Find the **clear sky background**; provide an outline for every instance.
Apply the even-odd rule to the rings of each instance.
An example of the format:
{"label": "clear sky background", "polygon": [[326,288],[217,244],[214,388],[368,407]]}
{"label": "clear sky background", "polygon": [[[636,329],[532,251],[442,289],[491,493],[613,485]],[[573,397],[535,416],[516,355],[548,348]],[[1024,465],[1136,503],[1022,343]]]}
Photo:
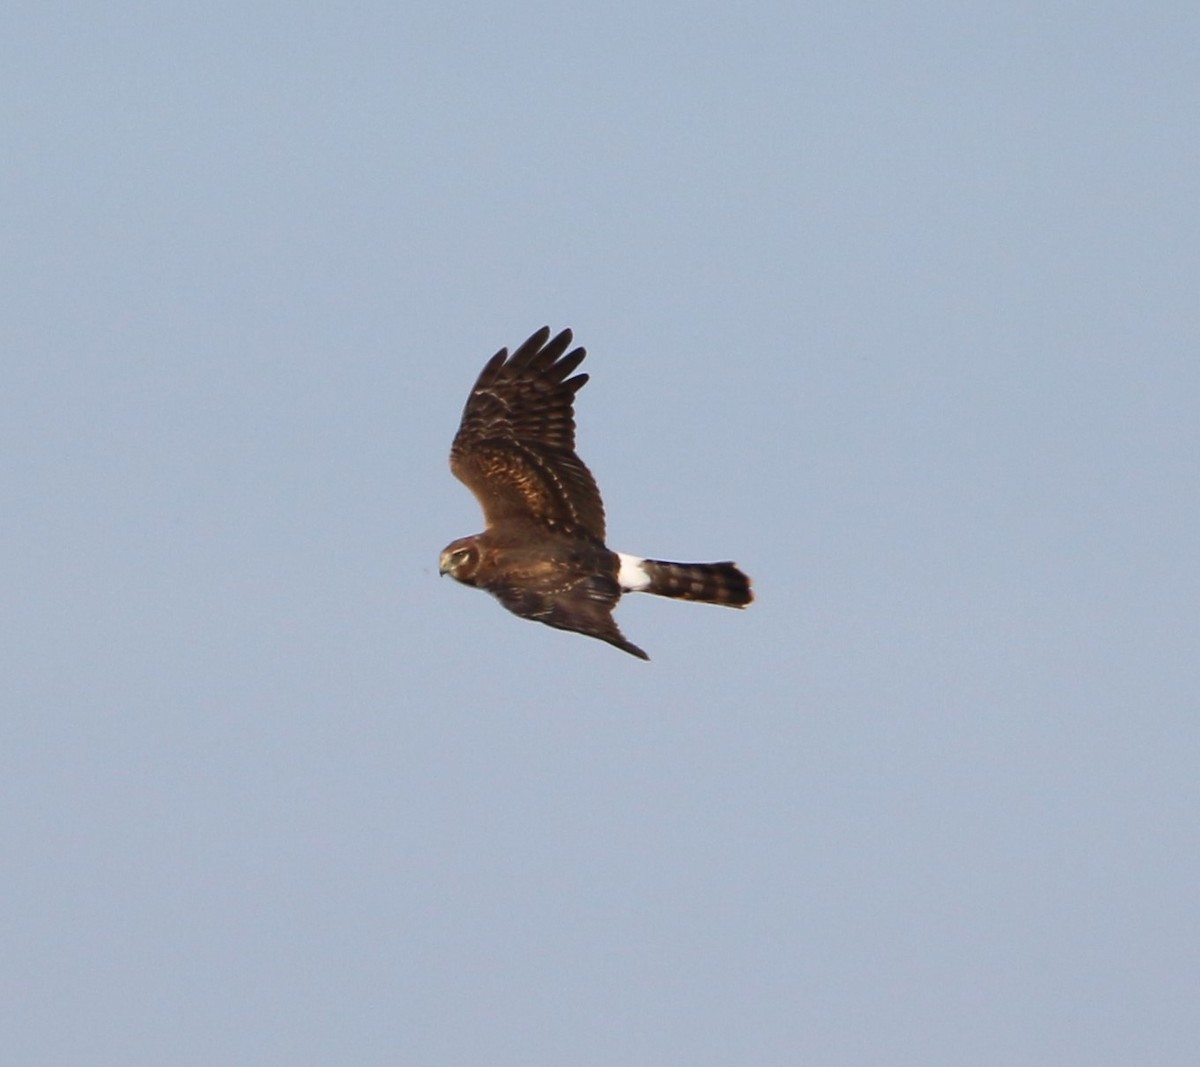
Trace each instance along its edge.
{"label": "clear sky background", "polygon": [[[1193,1065],[1200,1042],[1200,420],[1200,18],[1194,3],[436,4],[18,4],[0,36],[2,336],[0,1045],[17,1065],[906,1065]],[[439,549],[482,523],[445,459],[464,399],[484,360],[543,325],[574,328],[593,379],[579,398],[580,448],[606,495],[612,548],[671,560],[736,559],[754,576],[759,601],[745,613],[630,596],[617,617],[652,662],[514,618],[488,597],[436,576]]]}

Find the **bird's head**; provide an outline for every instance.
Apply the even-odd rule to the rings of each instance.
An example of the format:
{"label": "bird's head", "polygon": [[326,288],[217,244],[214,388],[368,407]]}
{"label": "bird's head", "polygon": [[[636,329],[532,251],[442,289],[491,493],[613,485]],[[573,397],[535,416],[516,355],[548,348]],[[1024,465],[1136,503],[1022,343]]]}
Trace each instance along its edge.
{"label": "bird's head", "polygon": [[472,586],[479,567],[480,553],[475,537],[466,537],[454,541],[442,551],[439,564],[439,575],[449,574],[458,581]]}

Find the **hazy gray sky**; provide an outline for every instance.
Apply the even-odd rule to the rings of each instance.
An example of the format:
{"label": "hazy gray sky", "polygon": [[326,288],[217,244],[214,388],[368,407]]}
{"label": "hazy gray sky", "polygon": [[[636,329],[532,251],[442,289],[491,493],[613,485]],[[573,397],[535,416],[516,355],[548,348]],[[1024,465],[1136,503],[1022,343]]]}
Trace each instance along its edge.
{"label": "hazy gray sky", "polygon": [[[750,4],[17,4],[0,36],[3,514],[0,1039],[11,1064],[768,1066],[1193,1065],[1200,1038],[1199,668],[1200,74],[1195,4]],[[437,577],[438,550],[482,521],[445,459],[467,390],[487,357],[546,323],[589,347],[578,444],[605,492],[613,548],[675,560],[736,558],[755,579],[759,601],[746,613],[630,597],[617,618],[652,662],[511,617],[489,598]]]}

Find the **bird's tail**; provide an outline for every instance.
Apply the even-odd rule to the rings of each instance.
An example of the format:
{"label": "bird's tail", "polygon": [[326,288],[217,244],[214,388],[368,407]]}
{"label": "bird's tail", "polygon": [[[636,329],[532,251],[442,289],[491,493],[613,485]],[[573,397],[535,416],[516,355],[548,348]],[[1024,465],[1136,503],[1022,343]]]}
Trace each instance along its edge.
{"label": "bird's tail", "polygon": [[680,563],[646,559],[618,553],[619,567],[618,582],[623,590],[648,592],[655,595],[742,608],[753,601],[750,578],[732,562],[700,563]]}

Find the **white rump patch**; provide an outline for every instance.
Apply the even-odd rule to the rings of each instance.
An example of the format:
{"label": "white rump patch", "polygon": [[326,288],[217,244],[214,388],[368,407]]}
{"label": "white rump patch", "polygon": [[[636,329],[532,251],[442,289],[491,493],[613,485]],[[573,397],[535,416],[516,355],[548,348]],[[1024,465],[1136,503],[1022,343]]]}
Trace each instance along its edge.
{"label": "white rump patch", "polygon": [[651,582],[650,576],[643,566],[646,559],[621,553],[617,553],[619,561],[618,583],[623,591],[639,591],[647,589]]}

